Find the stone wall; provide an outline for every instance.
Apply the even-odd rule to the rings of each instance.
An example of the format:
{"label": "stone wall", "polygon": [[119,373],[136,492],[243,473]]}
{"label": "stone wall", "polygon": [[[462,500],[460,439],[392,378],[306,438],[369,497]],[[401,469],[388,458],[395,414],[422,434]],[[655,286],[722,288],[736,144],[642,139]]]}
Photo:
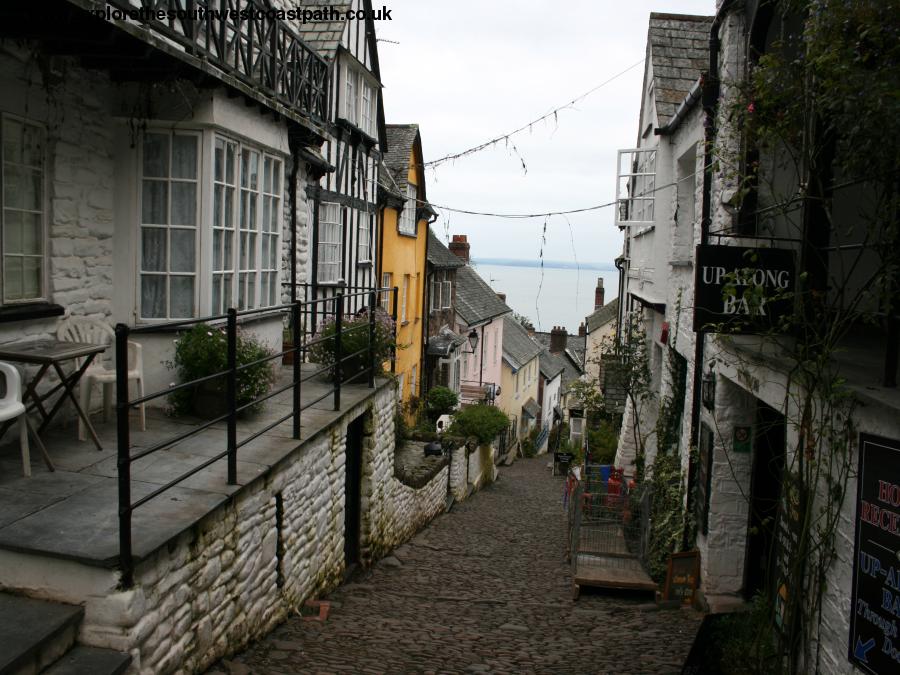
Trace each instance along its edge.
{"label": "stone wall", "polygon": [[[273,469],[239,491],[234,498],[136,567],[134,589],[67,600],[85,603],[86,612],[80,638],[83,643],[131,652],[134,673],[199,672],[217,659],[243,649],[250,641],[262,637],[307,599],[324,594],[341,583],[344,572],[344,499],[346,438],[349,424],[363,415],[360,561],[365,567],[407,540],[446,508],[448,470],[452,494],[460,500],[467,496],[465,446],[453,450],[451,461],[420,489],[411,488],[394,477],[394,387],[384,383],[368,401],[348,411],[333,425],[306,442]],[[475,450],[468,458],[478,468],[469,475],[469,483],[483,484],[492,474],[491,448]]]}

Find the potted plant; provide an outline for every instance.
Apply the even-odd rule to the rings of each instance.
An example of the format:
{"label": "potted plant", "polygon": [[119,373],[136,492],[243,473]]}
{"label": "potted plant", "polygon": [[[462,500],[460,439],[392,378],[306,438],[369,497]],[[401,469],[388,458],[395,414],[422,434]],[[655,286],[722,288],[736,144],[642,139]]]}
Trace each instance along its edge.
{"label": "potted plant", "polygon": [[[224,329],[202,324],[198,324],[177,338],[174,358],[170,364],[176,371],[180,382],[189,382],[225,371],[227,367],[227,336]],[[214,418],[225,414],[228,410],[226,374],[219,377],[173,392],[170,396],[170,401],[177,415],[191,413],[204,418]],[[259,362],[237,372],[236,402],[237,408],[248,404],[268,392],[274,378],[274,370],[270,362]],[[251,336],[238,332],[236,347],[236,365],[240,366],[252,363],[272,354],[263,344]]]}
{"label": "potted plant", "polygon": [[[352,381],[368,369],[369,359],[368,347],[369,333],[368,329],[369,319],[368,310],[364,309],[357,314],[342,317],[341,344],[342,359],[341,368],[341,381]],[[315,335],[316,342],[309,347],[309,360],[314,363],[330,367],[326,373],[326,378],[333,378],[334,372],[336,341],[336,323],[334,317],[329,317],[319,327]],[[383,373],[383,364],[388,361],[395,344],[394,322],[390,315],[380,308],[375,309],[374,362],[376,375]]]}

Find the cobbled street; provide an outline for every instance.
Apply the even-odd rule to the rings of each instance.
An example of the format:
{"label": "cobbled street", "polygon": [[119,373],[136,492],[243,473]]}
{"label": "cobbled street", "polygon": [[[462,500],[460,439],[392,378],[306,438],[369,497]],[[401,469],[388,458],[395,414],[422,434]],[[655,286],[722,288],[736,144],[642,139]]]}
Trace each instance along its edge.
{"label": "cobbled street", "polygon": [[546,455],[501,468],[500,480],[438,518],[411,541],[377,564],[364,578],[341,586],[327,598],[332,604],[325,623],[293,618],[231,661],[218,664],[211,673],[532,673],[678,673],[702,617],[691,609],[652,611],[648,595],[611,595],[586,589],[573,603],[570,568],[565,560],[566,532],[562,504],[563,480],[551,476]]}

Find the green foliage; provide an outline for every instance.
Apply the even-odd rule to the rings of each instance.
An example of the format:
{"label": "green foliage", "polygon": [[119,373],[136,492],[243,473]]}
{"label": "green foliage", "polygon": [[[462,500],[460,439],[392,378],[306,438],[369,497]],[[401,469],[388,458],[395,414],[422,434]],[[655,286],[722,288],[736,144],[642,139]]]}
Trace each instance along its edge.
{"label": "green foliage", "polygon": [[[341,367],[341,381],[352,381],[365,372],[369,365],[368,347],[369,343],[369,321],[368,310],[364,310],[358,315],[351,315],[342,317],[341,341],[342,362]],[[374,346],[374,363],[376,375],[383,373],[383,363],[390,359],[391,351],[396,345],[393,319],[382,309],[376,308],[375,317]],[[334,366],[336,345],[336,323],[332,316],[320,326],[315,337],[318,341],[309,348],[310,361],[326,366]]]}
{"label": "green foliage", "polygon": [[456,407],[458,403],[458,395],[453,391],[447,387],[441,386],[435,386],[427,393],[427,399],[426,408],[430,419],[436,420],[442,415],[451,413]]}
{"label": "green foliage", "polygon": [[524,457],[530,458],[535,456],[537,451],[536,442],[537,437],[541,431],[536,426],[531,429],[529,433],[523,441],[521,446]]}
{"label": "green foliage", "polygon": [[590,450],[592,463],[605,464],[613,464],[618,444],[618,430],[614,427],[612,423],[606,420],[600,420],[595,428],[588,428],[587,432],[588,442],[588,446]]}
{"label": "green foliage", "polygon": [[[198,324],[178,337],[173,361],[166,365],[175,368],[180,382],[184,383],[225,371],[227,367],[227,337],[225,330],[204,324]],[[238,407],[248,404],[268,392],[274,378],[274,369],[269,361],[255,364],[237,372],[236,402]],[[273,354],[268,349],[254,338],[237,332],[236,363],[238,367],[255,362]],[[197,387],[187,387],[170,394],[170,402],[178,415],[192,412]],[[224,394],[226,390],[226,379],[224,375],[200,386]]]}
{"label": "green foliage", "polygon": [[647,563],[650,576],[656,581],[661,583],[665,579],[668,555],[679,550],[684,531],[686,514],[684,508],[684,483],[680,467],[680,457],[675,454],[658,453],[652,465],[652,474],[648,482],[651,491],[650,504],[650,534],[648,538]]}
{"label": "green foliage", "polygon": [[483,404],[476,404],[464,408],[456,414],[450,433],[463,436],[475,436],[481,444],[490,442],[509,425],[509,419],[503,411],[494,406]]}

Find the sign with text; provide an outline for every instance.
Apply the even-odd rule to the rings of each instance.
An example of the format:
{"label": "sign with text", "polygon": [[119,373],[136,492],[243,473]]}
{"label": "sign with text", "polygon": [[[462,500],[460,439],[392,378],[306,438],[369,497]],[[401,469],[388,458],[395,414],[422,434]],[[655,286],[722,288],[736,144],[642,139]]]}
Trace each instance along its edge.
{"label": "sign with text", "polygon": [[900,637],[897,630],[900,625],[900,441],[860,433],[855,545],[854,554],[853,587],[848,652],[850,661],[865,672],[877,675],[900,672]]}
{"label": "sign with text", "polygon": [[663,596],[665,601],[677,601],[683,604],[688,605],[692,603],[698,586],[700,566],[699,552],[697,550],[671,554],[669,558]]}
{"label": "sign with text", "polygon": [[793,252],[785,249],[768,249],[713,245],[701,245],[696,248],[694,330],[699,331],[731,333],[759,333],[777,329],[781,318],[790,314],[793,306],[792,295],[796,286],[796,272]]}
{"label": "sign with text", "polygon": [[800,475],[787,469],[783,474],[775,531],[775,576],[776,576],[774,605],[775,609],[774,620],[777,628],[787,635],[796,626],[800,616],[792,616],[788,608],[792,606],[790,602],[792,595],[796,596],[802,584],[803,562],[805,556],[801,550],[802,531],[806,512],[806,494]]}

